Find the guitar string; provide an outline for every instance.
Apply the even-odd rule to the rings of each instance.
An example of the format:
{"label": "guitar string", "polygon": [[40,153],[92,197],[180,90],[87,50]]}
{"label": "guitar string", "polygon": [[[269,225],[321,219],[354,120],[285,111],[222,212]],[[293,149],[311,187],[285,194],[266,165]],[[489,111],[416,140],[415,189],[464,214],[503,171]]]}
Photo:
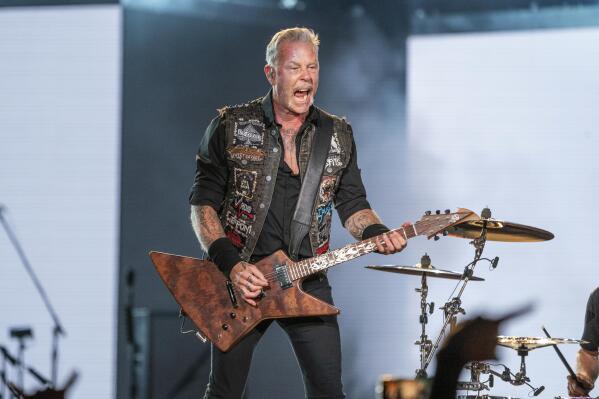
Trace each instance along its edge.
{"label": "guitar string", "polygon": [[[315,258],[310,258],[289,264],[288,267],[289,273],[291,268],[294,268],[294,274],[299,274],[299,278],[305,277],[316,272],[320,270],[314,270],[310,267],[309,262],[306,262],[306,260]],[[355,243],[348,245],[358,249],[358,251],[365,250],[369,250],[369,244],[373,244],[376,237]],[[270,272],[263,275],[268,281],[277,281],[276,272]],[[343,247],[332,251],[325,254],[319,255],[317,258],[321,256],[328,256],[345,247]],[[306,270],[310,273],[306,274],[304,268],[309,268]],[[359,256],[366,254],[367,252],[363,253],[360,253]],[[294,281],[298,278],[293,278]]]}
{"label": "guitar string", "polygon": [[[321,270],[313,270],[310,266],[308,261],[306,265],[301,264],[307,260],[305,258],[304,260],[292,263],[293,264],[288,265],[288,273],[298,274],[298,278],[292,276],[291,280],[294,281],[300,278],[306,277]],[[354,243],[319,256],[326,256],[347,247],[354,247],[360,250],[369,248],[365,248],[368,244],[372,244],[382,234],[371,238]],[[406,239],[411,238],[419,234],[416,230],[416,226],[414,226],[420,222],[417,222],[408,226],[403,226],[399,228],[391,230],[392,231],[402,232]],[[270,272],[263,275],[267,281],[279,281],[276,277],[277,272]],[[407,227],[412,227],[414,236],[407,237],[406,230]],[[303,267],[308,267],[308,274],[304,274]],[[361,253],[357,256],[361,256],[367,253]],[[295,266],[298,265],[299,265],[299,270]],[[307,258],[311,260],[316,258]],[[419,233],[422,234],[422,229]],[[373,248],[370,252],[375,250]],[[330,267],[328,266],[322,269]]]}
{"label": "guitar string", "polygon": [[[299,274],[299,278],[305,277],[310,275],[319,271],[320,270],[313,270],[309,264],[305,265],[301,264],[307,260],[302,260],[288,265],[288,270],[291,274],[291,267],[298,265],[300,269],[294,268],[294,271]],[[368,249],[369,244],[375,243],[376,238],[382,236],[380,235],[374,237],[354,243],[350,244],[346,247],[353,247],[358,249],[359,251],[363,249]],[[269,278],[275,277],[277,273],[275,272],[269,272],[264,275],[267,281],[273,281]],[[345,248],[344,247],[340,248],[319,256],[326,256],[330,254]],[[405,229],[406,228],[402,227],[391,231],[403,231],[405,237],[406,236]],[[308,274],[304,275],[305,272],[303,270],[304,267],[308,267]],[[369,252],[361,253],[357,256],[361,256]],[[293,278],[292,280],[296,280],[297,278]],[[276,277],[274,281],[277,281]],[[315,259],[313,258],[307,258],[310,259]],[[325,269],[329,267],[325,267]],[[372,252],[373,250],[369,251]]]}
{"label": "guitar string", "polygon": [[[291,274],[291,267],[296,266],[294,270],[299,276],[290,280],[295,281],[320,271],[321,270],[313,270],[309,265],[310,262],[306,262],[307,260],[315,258],[308,258],[288,265],[288,270]],[[358,249],[358,251],[363,250],[367,250],[368,252],[359,253],[357,257],[367,254],[376,250],[366,244],[374,244],[375,239],[381,235],[365,240],[359,241],[359,242],[347,245],[346,247],[354,247]],[[278,282],[277,273],[275,272],[270,272],[263,275],[268,282]],[[403,226],[397,229],[396,229],[390,231],[398,231],[402,230],[406,239],[414,237],[407,237],[405,227],[412,227],[414,236],[418,235],[414,223],[409,226]],[[328,256],[344,248],[343,247],[318,256]],[[243,293],[240,293],[238,288],[235,285],[232,290],[243,297]],[[304,275],[303,267],[308,267],[308,272],[310,273]],[[336,264],[337,263],[332,264],[323,268],[324,270]],[[300,269],[296,270],[299,264]],[[307,263],[306,265],[301,265],[303,263]]]}

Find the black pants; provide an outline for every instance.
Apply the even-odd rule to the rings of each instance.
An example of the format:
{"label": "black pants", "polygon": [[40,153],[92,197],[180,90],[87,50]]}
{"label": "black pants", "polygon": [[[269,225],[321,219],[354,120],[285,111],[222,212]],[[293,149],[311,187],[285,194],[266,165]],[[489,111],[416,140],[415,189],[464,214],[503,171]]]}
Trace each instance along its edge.
{"label": "black pants", "polygon": [[[345,398],[342,388],[341,375],[341,357],[339,329],[336,316],[314,317],[280,319],[276,320],[289,337],[302,371],[307,398],[312,399],[340,399]],[[266,330],[273,320],[267,320],[261,323],[229,351],[225,353],[212,345],[212,369],[204,399],[238,399],[242,397],[254,349]],[[328,303],[333,304],[330,286],[326,277],[319,277],[304,282],[303,290]]]}

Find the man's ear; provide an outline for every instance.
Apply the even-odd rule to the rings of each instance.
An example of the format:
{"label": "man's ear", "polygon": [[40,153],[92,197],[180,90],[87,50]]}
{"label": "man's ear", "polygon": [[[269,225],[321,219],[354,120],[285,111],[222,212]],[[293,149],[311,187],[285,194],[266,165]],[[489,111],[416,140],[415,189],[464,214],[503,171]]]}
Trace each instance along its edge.
{"label": "man's ear", "polygon": [[275,69],[271,65],[267,64],[264,68],[264,72],[266,76],[267,79],[271,85],[274,85]]}

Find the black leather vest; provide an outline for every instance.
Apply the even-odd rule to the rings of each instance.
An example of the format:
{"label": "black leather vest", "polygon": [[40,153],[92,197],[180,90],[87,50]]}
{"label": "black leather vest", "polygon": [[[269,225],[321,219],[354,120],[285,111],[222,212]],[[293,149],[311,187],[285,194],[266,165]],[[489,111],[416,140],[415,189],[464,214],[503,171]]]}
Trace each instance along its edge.
{"label": "black leather vest", "polygon": [[[226,156],[229,169],[229,178],[224,202],[219,215],[227,236],[235,246],[239,248],[242,259],[248,261],[253,252],[269,209],[275,185],[282,149],[278,139],[279,133],[277,125],[269,120],[264,111],[264,105],[271,107],[269,99],[263,98],[241,105],[222,109],[221,114],[225,122],[226,136]],[[352,147],[352,138],[351,129],[345,120],[317,109],[321,118],[333,118],[333,133],[323,175],[313,209],[313,215],[309,235],[313,255],[318,255],[328,251],[334,197],[343,171],[350,159]],[[309,123],[301,137],[298,162],[302,181],[306,169],[314,135],[318,132],[315,123]]]}

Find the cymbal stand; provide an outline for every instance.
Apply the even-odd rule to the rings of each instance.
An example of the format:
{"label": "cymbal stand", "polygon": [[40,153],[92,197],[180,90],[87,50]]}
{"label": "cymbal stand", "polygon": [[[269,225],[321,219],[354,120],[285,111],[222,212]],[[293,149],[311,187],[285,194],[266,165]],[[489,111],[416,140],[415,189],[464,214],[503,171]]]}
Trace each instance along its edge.
{"label": "cymbal stand", "polygon": [[466,266],[461,280],[458,282],[458,286],[462,284],[457,295],[449,300],[442,308],[444,311],[444,323],[440,332],[422,368],[425,371],[430,364],[444,336],[449,325],[455,325],[458,313],[465,314],[465,310],[461,306],[461,298],[466,286],[473,274],[475,266],[480,261],[486,243],[487,231],[487,223],[491,216],[491,212],[489,208],[484,208],[480,215],[483,222],[480,236],[470,242],[475,248],[475,253],[473,261]]}
{"label": "cymbal stand", "polygon": [[58,372],[58,356],[59,338],[65,336],[66,332],[60,322],[57,314],[51,304],[49,298],[40,281],[34,271],[27,257],[16,236],[12,230],[3,214],[5,208],[0,205],[0,222],[3,226],[5,231],[17,253],[23,266],[27,272],[40,296],[53,322],[52,335],[51,368],[51,375],[52,387],[56,387]]}
{"label": "cymbal stand", "polygon": [[[420,303],[421,313],[419,317],[419,321],[421,326],[421,334],[419,340],[415,341],[415,345],[419,345],[420,349],[420,368],[416,370],[416,378],[427,378],[427,374],[425,370],[425,362],[432,348],[432,342],[426,334],[426,325],[428,322],[428,314],[432,314],[434,311],[434,302],[427,303],[428,286],[427,285],[427,278],[424,272],[421,279],[421,287],[414,290],[420,293]],[[431,262],[429,257],[426,253],[421,259],[421,266],[424,268],[430,267]]]}

